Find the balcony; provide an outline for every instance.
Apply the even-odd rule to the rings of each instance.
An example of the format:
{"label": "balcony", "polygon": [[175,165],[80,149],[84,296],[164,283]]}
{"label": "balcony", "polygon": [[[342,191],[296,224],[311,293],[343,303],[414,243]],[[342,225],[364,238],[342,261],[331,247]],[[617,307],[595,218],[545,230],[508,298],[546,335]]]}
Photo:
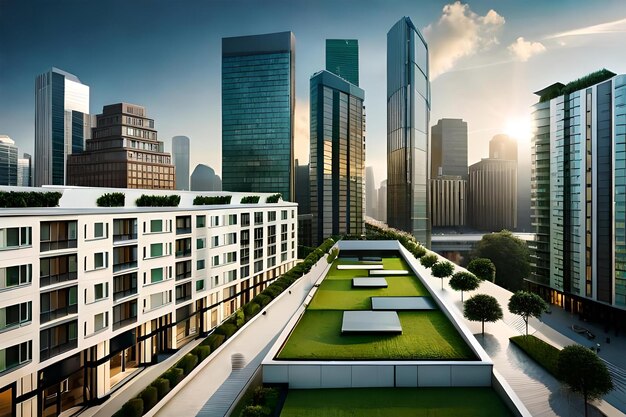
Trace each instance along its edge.
{"label": "balcony", "polygon": [[113,293],[113,298],[114,302],[120,299],[132,296],[137,294],[137,287],[133,288],[131,288],[116,292]]}
{"label": "balcony", "polygon": [[184,279],[189,278],[192,276],[192,272],[190,269],[189,271],[185,271],[181,273],[177,273],[175,279],[176,281]]}
{"label": "balcony", "polygon": [[184,250],[180,250],[175,252],[175,256],[176,258],[187,257],[191,256],[192,252],[192,250],[190,249],[186,249]]}
{"label": "balcony", "polygon": [[67,272],[55,275],[46,276],[40,277],[40,286],[43,287],[47,286],[77,279],[77,272],[76,271],[72,272]]}
{"label": "balcony", "polygon": [[71,240],[48,241],[44,241],[40,242],[40,252],[52,251],[53,250],[68,249],[77,248],[77,239],[69,239]]}
{"label": "balcony", "polygon": [[113,271],[114,273],[128,269],[136,268],[137,266],[137,260],[123,263],[114,264],[113,267]]}
{"label": "balcony", "polygon": [[114,322],[113,325],[113,331],[117,330],[121,328],[137,322],[137,318],[136,316],[134,317],[130,317],[122,320],[118,322]]}
{"label": "balcony", "polygon": [[66,352],[77,348],[78,346],[77,339],[74,339],[62,344],[45,349],[40,350],[40,362],[46,360],[50,358]]}
{"label": "balcony", "polygon": [[44,323],[73,314],[77,314],[78,310],[78,304],[73,304],[75,305],[71,305],[46,312],[42,312],[40,315],[40,319],[41,323]]}
{"label": "balcony", "polygon": [[187,294],[189,295],[185,295],[176,298],[176,304],[178,304],[187,301],[191,299],[191,294]]}
{"label": "balcony", "polygon": [[137,239],[137,235],[136,233],[132,233],[130,234],[115,234],[113,235],[113,239],[114,243],[117,242],[128,241],[135,240]]}

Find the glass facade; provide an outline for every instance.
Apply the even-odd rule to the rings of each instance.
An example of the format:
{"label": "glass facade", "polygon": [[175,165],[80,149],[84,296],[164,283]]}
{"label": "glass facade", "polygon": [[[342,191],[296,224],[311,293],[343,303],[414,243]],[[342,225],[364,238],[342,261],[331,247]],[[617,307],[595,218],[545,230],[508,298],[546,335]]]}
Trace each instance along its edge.
{"label": "glass facade", "polygon": [[172,151],[173,163],[175,167],[176,181],[176,189],[181,190],[190,190],[190,174],[189,169],[190,147],[190,141],[188,137],[184,136],[174,136],[172,140]]}
{"label": "glass facade", "polygon": [[387,35],[387,220],[389,226],[412,233],[423,244],[429,248],[431,229],[429,214],[428,180],[429,174],[429,146],[430,84],[428,78],[428,50],[426,42],[408,17],[404,17],[393,26]]}
{"label": "glass facade", "polygon": [[614,284],[615,294],[615,305],[626,308],[626,75],[620,75],[614,78],[614,156],[613,160],[614,166],[614,214],[614,268],[615,280]]}
{"label": "glass facade", "polygon": [[222,62],[222,188],[231,191],[281,193],[284,200],[291,201],[293,193],[293,131],[295,96],[295,39],[291,32],[223,39]]}
{"label": "glass facade", "polygon": [[320,243],[329,236],[339,234],[361,235],[364,231],[364,168],[365,156],[363,104],[364,91],[341,78],[327,71],[322,71],[311,77],[310,158],[310,179],[312,226],[312,235],[315,242]]}
{"label": "glass facade", "polygon": [[358,40],[350,39],[326,39],[326,70],[344,79],[355,86],[359,86],[359,55]]}
{"label": "glass facade", "polygon": [[17,148],[12,140],[8,136],[0,135],[0,185],[11,186],[18,186],[18,163]]}

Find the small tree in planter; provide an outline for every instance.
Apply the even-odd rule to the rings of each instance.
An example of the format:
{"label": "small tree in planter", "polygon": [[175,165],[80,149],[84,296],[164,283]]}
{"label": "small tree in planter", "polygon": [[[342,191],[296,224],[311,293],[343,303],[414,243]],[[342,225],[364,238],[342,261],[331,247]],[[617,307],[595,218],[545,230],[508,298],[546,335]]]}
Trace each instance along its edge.
{"label": "small tree in planter", "polygon": [[464,306],[464,311],[463,313],[464,317],[471,321],[480,321],[482,324],[482,334],[484,337],[484,322],[495,322],[503,318],[503,312],[498,302],[494,297],[484,294],[478,294],[465,301]]}
{"label": "small tree in planter", "polygon": [[438,278],[440,278],[441,282],[441,288],[443,291],[443,283],[444,279],[452,275],[454,271],[454,265],[447,261],[442,262],[438,262],[431,266],[431,271],[432,275]]}
{"label": "small tree in planter", "polygon": [[528,322],[530,317],[539,318],[543,312],[545,312],[548,308],[547,304],[539,295],[525,291],[518,291],[509,298],[508,308],[511,313],[521,316],[525,322],[526,332],[526,337],[528,334]]}
{"label": "small tree in planter", "polygon": [[495,266],[492,261],[486,258],[476,258],[471,261],[468,265],[467,270],[474,274],[478,279],[494,282],[495,278],[495,273],[496,271]]}
{"label": "small tree in planter", "polygon": [[426,268],[430,268],[435,264],[437,263],[438,259],[437,255],[430,253],[432,254],[427,254],[421,257],[420,260],[421,265],[425,267]]}
{"label": "small tree in planter", "polygon": [[463,303],[463,291],[472,291],[478,288],[480,284],[479,280],[474,274],[467,272],[461,271],[454,274],[451,278],[449,284],[453,290],[461,292],[461,300]]}

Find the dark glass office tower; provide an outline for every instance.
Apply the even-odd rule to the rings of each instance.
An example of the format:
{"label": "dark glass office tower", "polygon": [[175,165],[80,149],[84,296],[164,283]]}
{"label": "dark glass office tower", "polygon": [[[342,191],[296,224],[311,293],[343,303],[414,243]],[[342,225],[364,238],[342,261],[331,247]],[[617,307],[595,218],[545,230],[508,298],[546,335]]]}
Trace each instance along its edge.
{"label": "dark glass office tower", "polygon": [[387,185],[387,223],[392,227],[412,233],[418,241],[429,248],[431,229],[429,214],[428,180],[429,174],[429,137],[430,89],[428,74],[428,48],[424,39],[408,17],[403,17],[390,30],[387,35]]}
{"label": "dark glass office tower", "polygon": [[358,40],[350,39],[326,39],[326,70],[343,78],[355,86],[359,86],[359,71],[358,48]]}
{"label": "dark glass office tower", "polygon": [[293,156],[294,152],[295,64],[295,37],[290,31],[272,34],[226,38],[222,39],[222,187],[228,191],[281,193],[284,200],[293,200],[294,177]]}
{"label": "dark glass office tower", "polygon": [[363,110],[364,90],[327,71],[320,71],[312,77],[310,83],[311,116],[310,129],[310,167],[312,230],[314,244],[319,244],[328,236],[340,234],[360,235],[364,233],[364,170],[365,154]]}
{"label": "dark glass office tower", "polygon": [[190,156],[190,139],[185,136],[174,136],[172,139],[172,162],[175,166],[176,182],[176,190],[190,190],[190,168],[189,164]]}

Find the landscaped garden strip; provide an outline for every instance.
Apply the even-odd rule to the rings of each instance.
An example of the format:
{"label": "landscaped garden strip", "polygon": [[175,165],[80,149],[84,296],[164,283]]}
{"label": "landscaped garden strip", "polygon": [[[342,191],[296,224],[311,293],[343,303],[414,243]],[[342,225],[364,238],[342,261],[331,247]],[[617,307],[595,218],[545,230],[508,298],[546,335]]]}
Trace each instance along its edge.
{"label": "landscaped garden strip", "polygon": [[507,417],[513,415],[492,388],[447,388],[377,388],[298,390],[289,390],[286,401],[279,417],[390,417]]}
{"label": "landscaped garden strip", "polygon": [[510,341],[521,349],[531,358],[555,377],[557,377],[558,357],[561,350],[544,341],[532,335],[521,335],[521,336],[510,337]]}

